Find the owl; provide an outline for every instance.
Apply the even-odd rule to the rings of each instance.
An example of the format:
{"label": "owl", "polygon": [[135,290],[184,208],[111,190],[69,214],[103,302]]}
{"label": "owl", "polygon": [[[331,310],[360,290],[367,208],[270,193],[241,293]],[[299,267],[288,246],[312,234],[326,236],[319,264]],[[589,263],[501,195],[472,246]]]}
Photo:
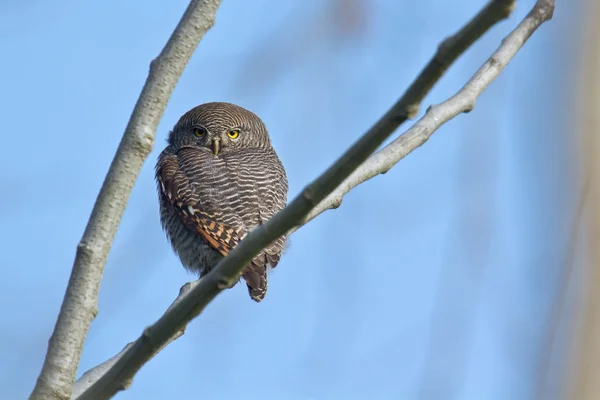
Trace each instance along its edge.
{"label": "owl", "polygon": [[[265,125],[257,115],[239,106],[222,102],[213,102],[200,105],[187,112],[182,116],[169,134],[167,147],[159,155],[155,170],[159,202],[161,224],[173,249],[186,269],[204,276],[255,227],[264,223],[286,205],[288,188],[286,172],[272,145]],[[277,239],[252,260],[241,275],[247,285],[250,297],[258,303],[264,298],[267,290],[267,269],[277,267],[286,239],[284,235]]]}

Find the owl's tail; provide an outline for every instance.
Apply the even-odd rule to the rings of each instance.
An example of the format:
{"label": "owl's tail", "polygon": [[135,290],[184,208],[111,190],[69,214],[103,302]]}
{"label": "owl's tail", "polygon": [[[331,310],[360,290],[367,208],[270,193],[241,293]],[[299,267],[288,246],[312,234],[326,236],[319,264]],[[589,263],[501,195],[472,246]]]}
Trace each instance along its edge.
{"label": "owl's tail", "polygon": [[264,299],[267,291],[267,271],[265,265],[260,265],[254,262],[252,262],[246,269],[242,275],[247,285],[250,296],[254,301],[259,302]]}

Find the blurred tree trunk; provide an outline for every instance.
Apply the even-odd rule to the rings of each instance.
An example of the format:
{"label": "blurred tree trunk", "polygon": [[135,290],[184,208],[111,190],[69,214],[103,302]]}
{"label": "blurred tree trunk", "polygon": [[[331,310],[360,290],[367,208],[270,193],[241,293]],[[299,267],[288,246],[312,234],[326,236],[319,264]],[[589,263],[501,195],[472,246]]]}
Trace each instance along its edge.
{"label": "blurred tree trunk", "polygon": [[587,251],[584,255],[582,282],[577,286],[583,290],[580,294],[580,318],[574,319],[578,322],[574,332],[572,367],[568,369],[570,374],[565,399],[594,400],[600,399],[600,249],[600,177],[599,170],[600,140],[597,139],[600,126],[600,114],[597,109],[600,102],[600,80],[598,76],[600,69],[600,28],[597,21],[599,7],[598,0],[588,0],[585,5],[583,33],[581,43],[582,73],[578,82],[579,96],[579,128],[581,175],[584,182],[581,196],[586,196],[582,224],[582,228],[586,230],[584,237],[586,241],[584,247]]}

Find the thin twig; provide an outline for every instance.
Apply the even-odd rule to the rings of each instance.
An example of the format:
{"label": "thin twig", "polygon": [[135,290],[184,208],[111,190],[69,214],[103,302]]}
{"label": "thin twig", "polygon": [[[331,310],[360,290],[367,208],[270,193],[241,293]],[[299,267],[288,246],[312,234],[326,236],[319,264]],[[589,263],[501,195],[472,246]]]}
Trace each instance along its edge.
{"label": "thin twig", "polygon": [[30,398],[42,400],[55,399],[66,400],[70,397],[83,345],[91,323],[97,313],[98,292],[108,254],[134,184],[145,160],[153,147],[155,132],[173,90],[185,66],[205,33],[212,27],[220,0],[192,0],[169,40],[157,58],[151,63],[149,75],[136,104],[96,201],[86,229],[78,246],[70,278],[54,330],[49,342],[48,349],[42,370]]}
{"label": "thin twig", "polygon": [[[138,370],[166,343],[204,309],[209,302],[236,280],[246,264],[268,244],[283,234],[307,221],[311,211],[345,180],[403,122],[417,110],[414,101],[418,104],[442,73],[433,72],[422,76],[419,85],[413,84],[405,96],[398,103],[337,161],[283,210],[263,225],[255,229],[216,266],[208,275],[196,282],[194,287],[179,298],[155,324],[145,329],[143,333],[99,380],[77,399],[107,399],[127,385]],[[404,156],[421,145],[444,123],[461,113],[470,111],[474,106],[475,100],[499,74],[537,28],[545,21],[551,19],[554,8],[554,0],[538,0],[533,9],[511,34],[503,40],[502,45],[457,94],[440,105],[430,107],[424,117],[390,146],[379,152],[361,167],[363,173],[374,173],[370,176],[387,171]],[[444,69],[448,67],[439,63],[437,68]],[[493,2],[512,5],[513,2]]]}

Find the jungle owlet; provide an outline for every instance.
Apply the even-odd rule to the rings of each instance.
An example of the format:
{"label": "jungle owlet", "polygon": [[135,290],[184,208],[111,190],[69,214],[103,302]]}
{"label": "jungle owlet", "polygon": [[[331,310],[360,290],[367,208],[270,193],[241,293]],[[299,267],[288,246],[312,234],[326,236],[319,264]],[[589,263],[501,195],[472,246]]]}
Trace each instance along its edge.
{"label": "jungle owlet", "polygon": [[[159,156],[156,168],[156,178],[159,198],[161,223],[175,251],[186,269],[197,272],[201,277],[208,273],[247,233],[270,218],[284,207],[287,201],[288,183],[284,168],[272,146],[266,127],[259,117],[244,108],[229,103],[213,102],[197,106],[183,115],[169,134],[168,145]],[[242,275],[247,285],[251,298],[259,303],[264,298],[267,290],[267,267],[273,268],[278,264],[286,237],[280,237],[251,261]]]}

